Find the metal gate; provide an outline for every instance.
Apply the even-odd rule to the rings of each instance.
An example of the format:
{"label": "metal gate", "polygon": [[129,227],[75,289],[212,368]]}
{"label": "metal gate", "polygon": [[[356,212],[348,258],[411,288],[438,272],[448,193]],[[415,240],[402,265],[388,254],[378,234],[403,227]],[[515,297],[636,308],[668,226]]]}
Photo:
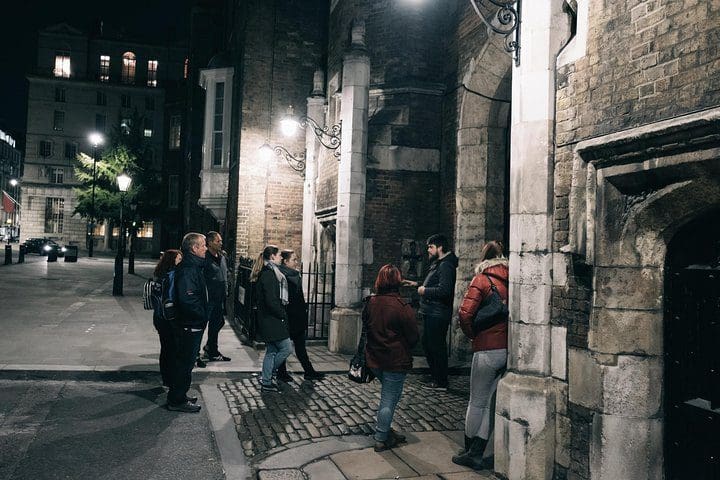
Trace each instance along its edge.
{"label": "metal gate", "polygon": [[[335,286],[334,281],[334,266],[311,264],[307,266],[307,271],[301,271],[303,290],[308,309],[308,319],[307,340],[326,340],[328,336],[330,313],[334,305]],[[257,322],[257,307],[254,292],[254,285],[250,281],[254,260],[246,257],[241,257],[238,263],[235,298],[235,318],[241,334],[241,340],[245,343],[251,343],[256,340]]]}
{"label": "metal gate", "polygon": [[717,349],[720,343],[720,230],[717,219],[712,223],[705,221],[690,228],[671,243],[666,270],[665,337],[665,448],[666,476],[668,480],[720,478],[720,356]]}

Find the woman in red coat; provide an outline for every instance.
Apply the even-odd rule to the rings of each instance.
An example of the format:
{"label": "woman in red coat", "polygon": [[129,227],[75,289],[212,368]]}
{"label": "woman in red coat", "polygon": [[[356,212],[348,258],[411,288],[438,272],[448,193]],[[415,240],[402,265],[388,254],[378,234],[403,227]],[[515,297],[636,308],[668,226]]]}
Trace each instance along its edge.
{"label": "woman in red coat", "polygon": [[483,463],[483,455],[493,428],[493,406],[497,383],[506,369],[508,324],[507,320],[478,332],[474,332],[472,326],[473,320],[483,300],[491,294],[493,284],[503,301],[507,304],[508,294],[508,261],[503,255],[503,245],[497,241],[490,241],[483,246],[479,264],[476,269],[476,273],[466,293],[459,311],[459,324],[465,335],[472,340],[473,355],[470,382],[470,397],[465,422],[465,451],[451,458],[454,463],[478,470],[492,467],[490,462]]}

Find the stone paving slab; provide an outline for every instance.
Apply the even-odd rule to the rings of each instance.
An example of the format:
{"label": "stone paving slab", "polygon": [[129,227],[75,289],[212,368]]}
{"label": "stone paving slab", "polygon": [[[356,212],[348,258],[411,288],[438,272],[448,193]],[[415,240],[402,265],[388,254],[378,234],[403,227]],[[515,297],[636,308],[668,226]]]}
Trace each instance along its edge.
{"label": "stone paving slab", "polygon": [[377,453],[371,449],[366,450],[343,452],[331,456],[332,461],[336,464],[346,478],[353,480],[370,480],[394,478],[401,478],[418,477],[417,472],[403,461],[392,451],[388,451]]}
{"label": "stone paving slab", "polygon": [[457,454],[460,443],[453,440],[440,432],[425,432],[421,433],[407,433],[407,442],[392,451],[415,471],[420,474],[449,473],[467,471],[467,468],[454,464],[451,460],[452,456]]}
{"label": "stone paving slab", "polygon": [[353,435],[341,437],[333,437],[303,444],[300,443],[289,445],[273,455],[271,451],[266,459],[259,463],[257,469],[270,469],[299,468],[314,461],[319,458],[327,456],[344,451],[365,448],[374,444],[374,440],[369,436],[364,436]]}
{"label": "stone paving slab", "polygon": [[346,478],[338,468],[331,460],[325,459],[310,464],[305,467],[303,471],[309,480],[319,480],[342,479]]}

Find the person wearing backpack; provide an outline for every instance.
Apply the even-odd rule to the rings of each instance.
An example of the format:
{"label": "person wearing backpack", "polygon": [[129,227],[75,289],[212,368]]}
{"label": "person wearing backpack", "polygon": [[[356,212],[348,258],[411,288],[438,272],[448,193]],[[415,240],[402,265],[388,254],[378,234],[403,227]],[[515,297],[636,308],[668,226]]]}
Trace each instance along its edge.
{"label": "person wearing backpack", "polygon": [[502,301],[507,305],[509,272],[507,259],[503,256],[503,244],[498,241],[490,241],[483,246],[475,275],[465,295],[459,310],[459,324],[463,332],[472,342],[473,353],[470,378],[470,396],[465,421],[465,448],[457,455],[452,457],[452,462],[478,470],[493,467],[492,457],[483,458],[494,424],[494,413],[495,395],[498,382],[506,369],[508,334],[508,324],[507,319],[479,331],[473,327],[473,322],[484,300],[491,297],[496,291]]}
{"label": "person wearing backpack", "polygon": [[192,413],[200,412],[200,406],[193,403],[194,399],[186,396],[192,382],[192,370],[195,364],[202,340],[204,330],[208,322],[208,294],[203,269],[205,265],[205,254],[207,250],[205,236],[199,233],[192,232],[185,235],[182,242],[183,261],[179,264],[175,276],[175,297],[176,314],[175,329],[177,337],[177,350],[172,381],[167,399],[167,410]]}
{"label": "person wearing backpack", "polygon": [[163,309],[163,294],[174,282],[175,268],[183,259],[182,253],[176,249],[168,249],[162,255],[153,272],[153,280],[157,286],[152,296],[153,316],[153,324],[159,336],[160,342],[160,351],[159,364],[163,385],[168,387],[171,385],[173,364],[176,353],[175,335],[171,319],[166,316]]}

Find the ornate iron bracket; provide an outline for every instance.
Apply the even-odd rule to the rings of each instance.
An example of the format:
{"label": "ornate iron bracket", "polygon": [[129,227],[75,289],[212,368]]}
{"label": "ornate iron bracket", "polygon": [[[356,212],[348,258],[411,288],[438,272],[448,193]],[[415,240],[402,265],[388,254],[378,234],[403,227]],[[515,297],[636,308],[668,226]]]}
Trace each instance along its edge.
{"label": "ornate iron bracket", "polygon": [[331,150],[335,150],[333,154],[336,158],[340,156],[339,148],[341,143],[341,123],[330,126],[322,127],[309,117],[303,116],[299,120],[301,127],[306,128],[308,124],[312,129],[319,142],[326,148]]}
{"label": "ornate iron bracket", "polygon": [[[470,0],[471,5],[484,24],[494,33],[504,36],[505,50],[513,56],[516,66],[520,63],[520,27],[521,0]],[[483,15],[478,4],[492,11],[494,6],[498,9],[487,16]]]}
{"label": "ornate iron bracket", "polygon": [[306,165],[305,153],[301,153],[294,155],[281,145],[270,146],[266,141],[260,148],[260,152],[272,152],[277,156],[285,160],[290,167],[304,176],[304,173]]}

